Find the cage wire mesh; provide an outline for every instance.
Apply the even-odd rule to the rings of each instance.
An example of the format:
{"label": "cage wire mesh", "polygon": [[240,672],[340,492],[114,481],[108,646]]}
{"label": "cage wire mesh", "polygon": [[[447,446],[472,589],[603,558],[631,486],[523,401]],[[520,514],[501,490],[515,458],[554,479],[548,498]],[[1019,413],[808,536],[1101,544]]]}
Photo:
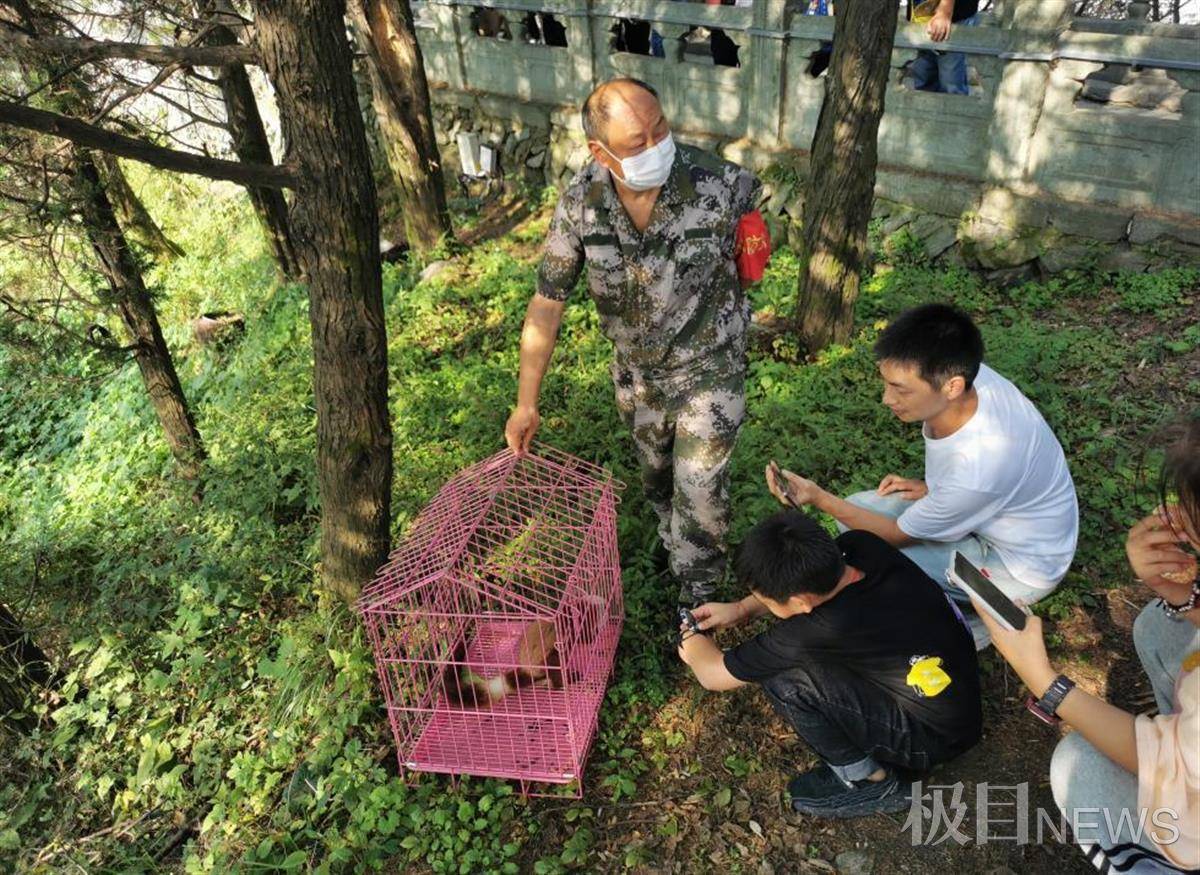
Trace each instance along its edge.
{"label": "cage wire mesh", "polygon": [[582,777],[624,617],[616,532],[617,492],[624,486],[602,468],[538,443],[532,452],[518,455],[506,450],[462,471],[443,486],[363,593],[358,604],[372,647],[402,770],[497,777],[519,781],[522,793],[545,796],[557,785],[572,785],[575,797],[582,795]]}

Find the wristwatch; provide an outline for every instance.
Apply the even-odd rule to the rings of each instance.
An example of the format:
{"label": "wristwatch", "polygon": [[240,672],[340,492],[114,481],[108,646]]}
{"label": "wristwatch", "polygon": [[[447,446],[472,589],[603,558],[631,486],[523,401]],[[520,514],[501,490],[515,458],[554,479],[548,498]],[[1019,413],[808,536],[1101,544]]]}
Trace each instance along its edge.
{"label": "wristwatch", "polygon": [[1075,683],[1064,675],[1059,674],[1041,698],[1035,701],[1031,695],[1026,701],[1026,706],[1037,718],[1050,725],[1055,725],[1061,722],[1061,718],[1056,713],[1058,708],[1069,691],[1075,687]]}

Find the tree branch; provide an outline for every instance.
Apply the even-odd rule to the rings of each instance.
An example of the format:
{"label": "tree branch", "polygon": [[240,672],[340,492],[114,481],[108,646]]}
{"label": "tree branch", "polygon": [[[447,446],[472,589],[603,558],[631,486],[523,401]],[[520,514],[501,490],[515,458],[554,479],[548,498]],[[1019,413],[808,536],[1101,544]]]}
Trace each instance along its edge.
{"label": "tree branch", "polygon": [[255,164],[213,158],[159,146],[136,138],[127,136],[59,114],[0,100],[0,123],[40,132],[68,140],[78,145],[146,163],[163,169],[194,174],[256,187],[277,188],[291,188],[296,186],[296,176],[290,168],[281,165]]}
{"label": "tree branch", "polygon": [[112,59],[136,60],[158,65],[179,64],[212,67],[231,65],[258,64],[258,53],[252,45],[239,44],[222,46],[206,45],[157,45],[54,36],[36,38],[6,22],[0,21],[0,30],[10,44],[31,51],[82,62]]}

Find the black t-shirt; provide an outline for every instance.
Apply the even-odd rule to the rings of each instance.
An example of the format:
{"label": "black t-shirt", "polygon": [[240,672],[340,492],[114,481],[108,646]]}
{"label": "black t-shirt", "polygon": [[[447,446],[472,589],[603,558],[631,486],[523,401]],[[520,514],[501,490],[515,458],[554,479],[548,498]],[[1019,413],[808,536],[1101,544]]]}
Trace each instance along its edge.
{"label": "black t-shirt", "polygon": [[[977,14],[979,7],[979,0],[955,0],[954,8],[952,14],[952,22],[956,23]],[[914,5],[918,4],[922,0],[909,0],[907,7],[907,18],[911,21]]]}
{"label": "black t-shirt", "polygon": [[974,639],[939,586],[906,556],[873,533],[852,530],[836,538],[848,564],[866,575],[811,612],[781,620],[754,638],[724,653],[724,664],[731,675],[744,682],[762,682],[784,670],[813,661],[848,670],[865,683],[875,685],[895,696],[910,715],[936,731],[956,735],[977,734],[981,721],[980,689]]}

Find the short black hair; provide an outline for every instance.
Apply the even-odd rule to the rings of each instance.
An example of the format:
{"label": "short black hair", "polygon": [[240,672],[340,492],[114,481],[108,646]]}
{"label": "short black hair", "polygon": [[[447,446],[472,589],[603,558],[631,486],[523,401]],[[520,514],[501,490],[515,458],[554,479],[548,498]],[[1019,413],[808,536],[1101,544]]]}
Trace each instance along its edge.
{"label": "short black hair", "polygon": [[959,308],[945,304],[926,304],[902,312],[881,333],[874,346],[876,361],[892,361],[916,365],[921,378],[938,390],[954,376],[962,376],[969,389],[977,375],[984,356],[984,345],[981,333],[968,314]]}
{"label": "short black hair", "polygon": [[792,595],[807,594],[825,595],[836,587],[846,567],[844,557],[831,535],[812,518],[796,510],[784,509],[761,521],[748,532],[739,548],[736,563],[736,572],[740,581],[754,592],[778,602],[784,602]]}
{"label": "short black hair", "polygon": [[[618,83],[630,84],[642,88],[658,100],[658,93],[654,87],[642,80],[631,77],[620,77],[605,82],[595,88],[584,102],[581,112],[583,130],[587,139],[605,142],[605,138],[602,133],[608,121],[611,109],[610,98],[604,95],[609,91],[608,86]],[[605,92],[598,98],[598,92]]]}

